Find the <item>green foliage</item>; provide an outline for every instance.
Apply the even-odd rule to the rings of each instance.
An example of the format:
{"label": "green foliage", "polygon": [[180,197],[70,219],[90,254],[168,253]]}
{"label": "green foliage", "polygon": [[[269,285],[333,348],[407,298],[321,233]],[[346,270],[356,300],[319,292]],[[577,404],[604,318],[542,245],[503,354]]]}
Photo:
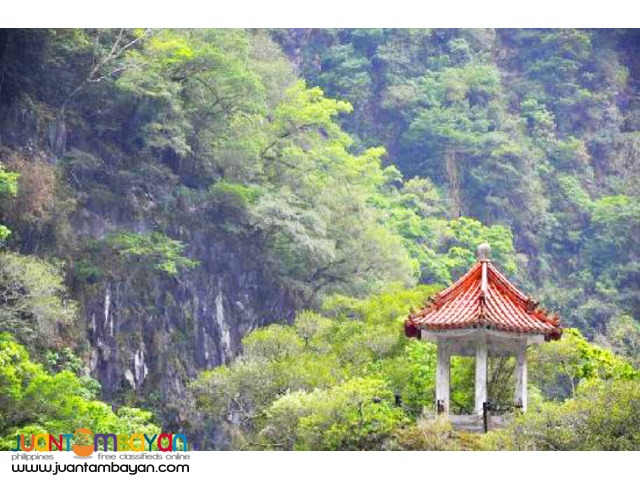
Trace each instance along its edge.
{"label": "green foliage", "polygon": [[[79,92],[66,88],[74,82],[65,77],[63,102],[52,92],[38,92],[44,104],[63,105],[64,115],[57,114],[54,127],[62,131],[71,126],[79,137],[93,140],[68,146],[55,139],[62,151],[60,170],[77,204],[76,213],[118,218],[117,228],[153,232],[142,235],[116,231],[105,242],[114,251],[101,253],[93,241],[71,231],[66,254],[80,258],[74,264],[74,279],[95,284],[106,281],[115,268],[124,275],[142,264],[173,276],[196,265],[182,255],[184,246],[202,233],[259,248],[260,263],[303,306],[318,306],[323,296],[337,291],[360,297],[392,283],[450,282],[468,262],[475,245],[466,245],[503,228],[475,226],[473,235],[465,233],[445,217],[445,202],[431,183],[416,179],[405,182],[396,168],[387,165],[386,152],[376,141],[365,144],[342,129],[339,122],[354,110],[351,103],[326,96],[322,89],[297,78],[290,64],[266,33],[237,30],[165,30],[146,32],[131,30],[50,32],[42,37],[55,46],[55,62],[75,65]],[[452,65],[419,81],[421,96],[446,108],[463,109],[465,100],[481,103],[499,97],[499,72],[487,65],[465,63],[474,56],[468,40],[447,38]],[[327,92],[358,102],[373,100],[372,43],[382,46],[389,32],[382,29],[350,33],[354,46],[337,46],[324,58]],[[184,244],[164,236],[160,232],[179,232]],[[94,72],[95,58],[103,60]],[[452,251],[460,258],[448,259]],[[89,79],[79,72],[90,71]]]}
{"label": "green foliage", "polygon": [[[447,449],[516,448],[510,444],[485,443],[475,436],[455,433],[447,423],[430,418],[434,413],[437,354],[435,343],[404,338],[402,323],[411,307],[421,306],[439,287],[422,286],[411,290],[392,289],[365,299],[356,299],[337,294],[326,298],[322,308],[322,315],[308,311],[299,314],[292,326],[274,325],[254,331],[243,340],[244,353],[231,364],[205,372],[191,385],[196,411],[207,424],[222,425],[227,448],[258,449]],[[588,342],[577,329],[565,329],[562,339],[531,348],[529,354],[531,412],[516,420],[513,426],[528,422],[531,438],[546,434],[539,429],[547,428],[537,421],[539,407],[547,416],[573,401],[599,395],[594,389],[601,382],[639,382],[640,374],[627,361],[604,348]],[[470,414],[474,401],[474,358],[453,357],[451,373],[452,412]],[[500,405],[512,401],[514,359],[492,358],[488,371],[490,399]],[[527,440],[519,448],[541,448]]]}
{"label": "green foliage", "polygon": [[396,327],[403,324],[407,311],[411,307],[421,306],[427,298],[437,292],[439,286],[421,285],[412,289],[403,289],[399,286],[390,285],[384,292],[362,299],[357,299],[338,294],[327,297],[323,303],[322,312],[329,314],[334,317],[362,321],[374,325],[387,325],[390,319],[397,322],[389,327]]}
{"label": "green foliage", "polygon": [[19,174],[14,172],[8,172],[4,170],[4,166],[0,164],[0,197],[15,196],[17,195],[18,188],[17,181],[18,183]]}
{"label": "green foliage", "polygon": [[[0,164],[0,199],[3,199],[7,197],[15,197],[17,194],[19,174],[14,172],[6,172],[3,165]],[[11,230],[4,225],[0,224],[0,245],[4,242],[11,233]]]}
{"label": "green foliage", "polygon": [[593,208],[594,205],[589,195],[582,187],[579,180],[577,178],[570,176],[558,176],[558,183],[564,195],[571,204],[581,212],[590,212]]}
{"label": "green foliage", "polygon": [[560,404],[548,402],[543,403],[538,410],[531,410],[525,415],[519,418],[505,429],[493,431],[482,439],[484,449],[499,450],[636,450],[640,437],[640,430],[637,420],[640,410],[640,385],[638,380],[608,380],[594,379],[582,383],[576,392],[576,396]]}
{"label": "green foliage", "polygon": [[[205,413],[206,421],[223,425],[230,446],[237,448],[331,448],[341,444],[344,448],[370,448],[388,438],[390,431],[404,423],[408,415],[419,413],[424,406],[432,406],[435,354],[433,346],[404,338],[401,324],[410,307],[420,306],[435,289],[423,286],[412,290],[392,289],[364,300],[335,295],[326,300],[323,310],[329,317],[306,311],[299,314],[292,326],[273,325],[253,332],[243,339],[244,354],[230,365],[217,368],[201,374],[190,388],[195,397],[197,411]],[[355,411],[363,401],[367,405],[368,419],[354,433],[338,425],[328,425],[339,417],[352,426],[359,421]],[[403,407],[395,406],[395,393],[403,398]],[[321,434],[325,427],[331,431],[326,437]],[[283,401],[276,410],[272,410],[279,399]],[[343,408],[347,417],[341,417],[338,411]],[[309,408],[320,415],[313,418]],[[381,399],[371,404],[373,396]]]}
{"label": "green foliage", "polygon": [[[193,31],[162,30],[127,54],[123,72],[114,85],[123,99],[132,97],[139,103],[132,122],[139,138],[132,139],[142,157],[153,163],[157,157],[173,168],[177,157],[181,165],[176,180],[194,190],[207,189],[207,197],[194,195],[193,211],[202,214],[201,208],[210,208],[216,212],[213,223],[222,232],[260,242],[266,267],[304,304],[312,304],[322,294],[340,289],[351,294],[365,294],[393,280],[413,284],[415,264],[402,246],[402,236],[384,223],[385,212],[372,206],[371,199],[388,186],[389,177],[382,165],[383,149],[374,148],[354,154],[353,141],[338,125],[337,116],[352,111],[349,103],[327,98],[320,88],[307,88],[304,82],[297,80],[273,44],[263,35],[244,32],[212,30]],[[162,180],[153,185],[132,167],[125,180],[145,192],[153,192],[151,205],[173,204],[174,191],[159,191]],[[199,219],[178,217],[174,221],[179,231],[186,220],[196,223]]]}
{"label": "green foliage", "polygon": [[[640,314],[640,307],[635,286],[640,270],[640,260],[634,247],[634,239],[639,235],[640,211],[637,199],[623,195],[617,196],[606,196],[591,200],[575,181],[562,177],[560,180],[571,203],[571,207],[580,223],[580,230],[566,229],[572,249],[577,252],[575,256],[562,260],[572,271],[561,293],[555,293],[555,300],[560,308],[566,312],[566,323],[578,326],[591,335],[594,330],[604,331],[608,323],[625,314],[637,318]],[[571,215],[563,214],[565,225],[569,224]],[[589,292],[589,297],[585,299],[585,292]],[[546,297],[553,294],[547,291]]]}
{"label": "green foliage", "polygon": [[627,359],[633,364],[636,369],[640,369],[640,323],[626,314],[615,319],[608,325],[607,332],[607,341],[610,342],[612,349],[615,353]]}
{"label": "green foliage", "polygon": [[41,365],[31,361],[26,349],[15,341],[7,334],[0,335],[0,396],[3,400],[0,404],[0,449],[14,448],[17,434],[44,433],[72,433],[79,427],[88,428],[95,432],[113,432],[131,434],[136,432],[159,433],[160,429],[151,422],[151,413],[134,408],[122,407],[115,414],[110,406],[97,400],[93,384],[67,370],[54,374],[47,373]]}
{"label": "green foliage", "polygon": [[[634,92],[632,54],[628,47],[637,39],[632,31],[602,31],[571,29],[442,30],[338,29],[316,32],[278,31],[275,38],[298,63],[305,78],[339,97],[349,98],[355,115],[341,117],[342,126],[364,145],[383,144],[390,153],[390,160],[404,175],[430,180],[429,192],[437,192],[441,200],[430,201],[451,217],[470,217],[490,226],[503,225],[512,232],[523,281],[545,303],[560,310],[567,324],[582,328],[590,337],[605,330],[607,323],[625,313],[640,318],[634,287],[638,281],[636,250],[630,243],[637,239],[636,188],[640,174],[633,159],[637,157],[637,104],[626,102],[627,92]],[[401,231],[412,258],[419,262],[421,282],[448,282],[457,275],[468,253],[452,250],[453,267],[440,258],[433,238],[448,227],[433,210],[424,219],[387,202],[393,225]],[[515,266],[512,256],[508,270]]]}
{"label": "green foliage", "polygon": [[415,341],[409,341],[404,346],[404,350],[399,354],[385,358],[377,362],[372,372],[372,376],[386,380],[393,391],[400,396],[404,408],[413,415],[419,415],[425,407],[430,408],[435,402],[435,376],[437,360],[437,349],[434,343]]}
{"label": "green foliage", "polygon": [[547,343],[533,351],[530,369],[532,382],[538,386],[547,398],[563,400],[574,394],[581,382],[592,379],[608,380],[613,379],[640,379],[640,373],[636,370],[626,361],[605,348],[600,347],[588,342],[577,329],[564,329],[561,341]]}
{"label": "green foliage", "polygon": [[345,45],[338,45],[330,49],[324,57],[322,67],[323,72],[319,75],[319,79],[322,84],[329,86],[328,93],[337,98],[342,98],[351,102],[357,102],[365,99],[372,82],[371,75],[371,64],[369,59],[358,54],[351,44]]}
{"label": "green foliage", "polygon": [[82,359],[76,355],[76,354],[70,347],[64,347],[58,350],[49,350],[45,352],[42,364],[48,372],[57,373],[64,370],[68,370],[75,374],[80,374],[84,366]]}
{"label": "green foliage", "polygon": [[312,392],[295,392],[281,397],[273,403],[267,412],[266,425],[259,436],[277,449],[292,450],[371,450],[383,448],[393,431],[407,421],[405,413],[394,405],[394,396],[383,381],[368,379],[353,379],[327,390],[316,390]]}
{"label": "green foliage", "polygon": [[492,245],[492,259],[509,274],[516,274],[517,268],[512,232],[503,225],[486,226],[476,219],[464,217],[449,220],[444,217],[439,194],[430,181],[418,178],[414,178],[405,183],[402,189],[393,192],[385,197],[380,196],[376,198],[377,204],[389,212],[387,223],[399,232],[403,237],[405,247],[420,269],[420,281],[426,283],[450,283],[466,271],[476,260],[476,250],[479,243],[488,242]]}
{"label": "green foliage", "polygon": [[0,255],[0,329],[13,334],[18,341],[36,349],[47,347],[59,346],[63,341],[72,342],[76,339],[77,332],[75,332],[76,308],[75,303],[69,299],[59,266],[37,258],[3,251]]}
{"label": "green foliage", "polygon": [[173,239],[159,232],[153,232],[142,234],[130,232],[120,232],[107,235],[105,242],[126,260],[137,258],[149,263],[152,267],[171,276],[175,276],[181,271],[196,267],[200,263],[181,255],[185,247],[182,242]]}
{"label": "green foliage", "polygon": [[209,191],[215,200],[236,208],[246,208],[250,205],[258,201],[263,192],[259,186],[251,185],[247,186],[242,184],[233,183],[224,180],[214,183],[210,188]]}
{"label": "green foliage", "polygon": [[[400,246],[401,238],[395,231],[383,227],[383,213],[370,205],[370,199],[385,186],[387,178],[381,166],[382,149],[372,149],[355,156],[348,151],[352,140],[338,128],[333,118],[339,113],[350,111],[350,104],[326,98],[320,89],[308,89],[299,82],[286,90],[284,99],[276,107],[261,145],[246,145],[259,152],[263,165],[263,171],[272,187],[249,209],[254,227],[263,233],[266,243],[274,254],[272,260],[277,271],[313,299],[319,291],[340,289],[352,293],[363,293],[372,288],[378,288],[388,281],[397,280],[412,283],[412,266],[406,253]],[[252,136],[261,139],[260,134]]]}
{"label": "green foliage", "polygon": [[[146,148],[153,151],[169,150],[183,158],[192,153],[202,153],[201,143],[206,148],[207,142],[220,126],[220,122],[231,119],[234,111],[249,106],[252,110],[253,100],[262,92],[257,75],[249,69],[245,60],[249,50],[248,37],[240,30],[223,32],[219,30],[193,31],[182,31],[164,30],[156,33],[145,45],[142,51],[131,51],[127,58],[127,68],[117,83],[118,87],[143,101],[141,114],[144,121],[142,132]],[[209,119],[203,126],[194,122],[205,112]],[[196,108],[194,104],[202,104],[203,108]],[[200,137],[199,141],[194,140],[194,135]],[[203,160],[208,159],[205,153]]]}
{"label": "green foliage", "polygon": [[529,95],[524,98],[520,104],[521,114],[527,121],[527,126],[534,137],[547,139],[551,137],[555,128],[555,119],[554,114],[547,109],[544,104],[539,101],[534,95]]}
{"label": "green foliage", "polygon": [[623,264],[637,263],[637,258],[629,242],[636,238],[640,232],[640,201],[636,198],[632,198],[625,196],[616,196],[612,197],[602,197],[595,203],[591,220],[594,233],[592,238],[586,248],[597,273],[605,266],[615,265],[619,267]]}
{"label": "green foliage", "polygon": [[11,230],[9,229],[5,226],[0,224],[0,241],[4,241],[11,233]]}

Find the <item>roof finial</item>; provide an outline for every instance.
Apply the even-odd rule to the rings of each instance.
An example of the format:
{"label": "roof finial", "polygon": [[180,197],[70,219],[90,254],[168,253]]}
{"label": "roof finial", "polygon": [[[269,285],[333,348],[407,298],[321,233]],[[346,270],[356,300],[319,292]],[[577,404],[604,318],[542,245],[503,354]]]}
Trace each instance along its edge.
{"label": "roof finial", "polygon": [[478,261],[490,261],[491,255],[491,249],[489,244],[485,242],[480,244],[477,249],[477,257]]}

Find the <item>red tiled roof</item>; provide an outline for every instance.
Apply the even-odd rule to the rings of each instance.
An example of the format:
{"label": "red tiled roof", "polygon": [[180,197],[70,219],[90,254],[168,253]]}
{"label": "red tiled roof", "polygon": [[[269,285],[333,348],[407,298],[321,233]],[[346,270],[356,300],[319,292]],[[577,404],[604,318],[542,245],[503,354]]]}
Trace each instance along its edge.
{"label": "red tiled roof", "polygon": [[[510,332],[544,335],[546,340],[559,339],[562,332],[557,315],[551,315],[514,286],[488,261],[478,261],[478,262],[453,285],[431,298],[428,304],[418,312],[411,314],[405,323],[405,331],[408,336],[417,336],[418,329],[433,330],[476,328],[481,327]],[[486,268],[486,283],[483,289],[483,268]]]}

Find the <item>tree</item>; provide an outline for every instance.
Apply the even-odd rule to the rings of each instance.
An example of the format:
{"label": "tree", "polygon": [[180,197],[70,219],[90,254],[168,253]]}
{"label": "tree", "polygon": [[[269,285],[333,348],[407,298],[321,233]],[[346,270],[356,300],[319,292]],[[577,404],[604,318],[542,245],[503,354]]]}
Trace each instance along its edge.
{"label": "tree", "polygon": [[518,418],[505,429],[491,432],[481,440],[485,449],[520,450],[635,450],[640,439],[640,431],[637,420],[640,410],[640,389],[638,380],[610,380],[592,379],[581,384],[577,390],[576,396],[562,403],[545,402],[536,410],[532,409],[525,415]]}
{"label": "tree", "polygon": [[394,430],[406,422],[407,418],[404,412],[395,406],[393,393],[380,380],[353,379],[331,389],[306,392],[291,393],[278,399],[268,410],[266,424],[261,432],[261,436],[270,448],[287,450],[370,450],[383,448]]}
{"label": "tree", "polygon": [[611,346],[612,350],[617,354],[629,360],[636,369],[640,369],[640,323],[628,315],[623,315],[610,322],[607,329],[606,340]]}
{"label": "tree", "polygon": [[[383,424],[380,438],[386,438],[392,425],[434,403],[428,392],[420,390],[431,385],[435,369],[435,352],[433,346],[409,341],[403,336],[402,323],[410,307],[420,305],[434,289],[424,286],[411,290],[393,289],[365,300],[336,295],[326,301],[324,309],[325,316],[307,311],[299,313],[292,326],[273,325],[253,332],[243,339],[244,354],[230,364],[203,373],[189,386],[196,403],[192,417],[199,416],[201,424],[221,426],[224,448],[287,448],[277,446],[285,440],[273,438],[298,427],[278,414],[272,425],[269,412],[280,399],[285,398],[282,415],[288,418],[293,414],[290,410],[296,402],[323,404],[329,417],[344,407],[352,417],[359,406],[353,403],[355,397],[365,400],[364,395],[383,395],[385,405],[370,407],[375,418]],[[343,428],[336,425],[335,438],[300,440],[299,448],[330,448],[330,442],[347,442],[351,449],[375,444],[377,432],[368,437],[368,428],[378,428],[372,424],[349,439],[337,431]],[[396,394],[401,395],[405,402],[401,409],[396,403]],[[331,404],[334,394],[342,398]]]}
{"label": "tree", "polygon": [[139,259],[150,264],[152,268],[166,273],[174,277],[181,271],[196,267],[200,263],[187,258],[181,255],[185,247],[182,242],[172,239],[161,233],[156,231],[143,234],[128,232],[110,233],[105,240],[106,244],[115,250],[116,254],[122,256],[124,260]]}
{"label": "tree", "polygon": [[564,329],[561,341],[548,342],[532,352],[530,369],[532,382],[539,387],[546,398],[563,400],[575,394],[581,382],[591,379],[638,379],[640,374],[626,361],[605,348],[589,343],[577,329]]}
{"label": "tree", "polygon": [[0,329],[13,334],[17,340],[27,345],[34,351],[49,347],[59,347],[66,342],[73,344],[78,338],[76,305],[69,297],[59,266],[32,256],[25,256],[9,252],[1,252],[0,257]]}
{"label": "tree", "polygon": [[3,400],[0,404],[0,449],[14,448],[17,434],[46,433],[59,434],[72,433],[79,427],[87,428],[96,433],[100,432],[132,434],[140,432],[150,434],[159,433],[160,429],[151,422],[151,413],[135,408],[121,407],[115,414],[110,406],[96,399],[95,381],[87,377],[79,377],[67,369],[53,375],[46,372],[42,365],[32,362],[26,349],[12,339],[10,335],[3,332],[0,336],[0,395]]}
{"label": "tree", "polygon": [[[6,172],[3,165],[0,165],[0,200],[4,199],[7,197],[15,197],[17,194],[17,185],[19,174],[12,172]],[[0,224],[0,246],[12,232],[5,226],[5,225]]]}

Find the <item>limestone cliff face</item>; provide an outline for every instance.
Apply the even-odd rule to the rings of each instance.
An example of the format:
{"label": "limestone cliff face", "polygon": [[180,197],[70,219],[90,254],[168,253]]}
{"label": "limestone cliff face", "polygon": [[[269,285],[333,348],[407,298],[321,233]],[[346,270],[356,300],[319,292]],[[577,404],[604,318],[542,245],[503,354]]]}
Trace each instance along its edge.
{"label": "limestone cliff face", "polygon": [[211,238],[200,231],[192,235],[189,256],[202,262],[193,270],[174,278],[160,273],[145,277],[138,274],[133,266],[127,276],[102,282],[81,296],[89,341],[92,347],[91,366],[96,378],[102,383],[104,399],[115,401],[134,392],[138,396],[153,396],[165,403],[175,403],[183,397],[186,382],[200,370],[225,363],[240,351],[242,337],[257,327],[277,321],[290,319],[293,314],[293,303],[282,288],[257,261],[258,256],[250,247],[223,237]]}

